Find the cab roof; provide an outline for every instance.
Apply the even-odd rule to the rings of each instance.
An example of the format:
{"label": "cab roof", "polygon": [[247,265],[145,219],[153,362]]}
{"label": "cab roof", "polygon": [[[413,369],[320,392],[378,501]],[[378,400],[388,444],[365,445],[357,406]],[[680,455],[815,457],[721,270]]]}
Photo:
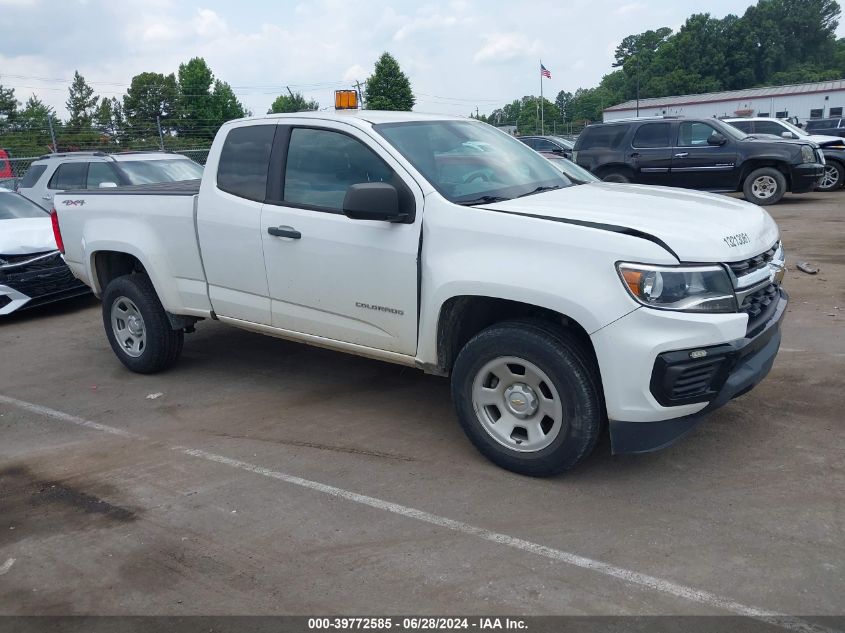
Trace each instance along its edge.
{"label": "cab roof", "polygon": [[[252,117],[251,120],[267,119],[302,118],[321,120],[346,121],[363,121],[371,124],[408,122],[419,121],[467,121],[472,120],[467,117],[451,115],[422,113],[403,111],[352,110],[324,110],[303,112],[270,114],[259,117]],[[239,119],[238,121],[245,121],[251,119]]]}

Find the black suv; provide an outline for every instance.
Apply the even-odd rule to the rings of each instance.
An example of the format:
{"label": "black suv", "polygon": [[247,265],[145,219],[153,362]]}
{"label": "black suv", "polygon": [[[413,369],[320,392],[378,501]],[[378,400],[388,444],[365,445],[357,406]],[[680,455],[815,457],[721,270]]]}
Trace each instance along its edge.
{"label": "black suv", "polygon": [[802,193],[812,191],[823,174],[823,159],[817,145],[809,142],[758,138],[748,135],[717,119],[701,119],[660,117],[623,120],[588,126],[580,135],[574,147],[573,160],[607,182],[631,182],[723,192],[742,191],[748,201],[761,205],[775,204],[788,191]]}

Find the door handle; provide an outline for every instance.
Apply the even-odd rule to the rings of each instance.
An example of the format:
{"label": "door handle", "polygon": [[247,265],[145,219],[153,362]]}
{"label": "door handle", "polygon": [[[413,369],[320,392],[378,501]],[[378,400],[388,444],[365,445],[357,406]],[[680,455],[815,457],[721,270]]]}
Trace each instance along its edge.
{"label": "door handle", "polygon": [[294,239],[301,239],[301,233],[289,226],[280,226],[278,227],[268,227],[267,231],[270,235],[278,237],[282,237]]}
{"label": "door handle", "polygon": [[52,198],[52,196],[48,195],[43,195],[42,198],[44,200],[51,200]]}
{"label": "door handle", "polygon": [[681,158],[687,157],[690,154],[687,152],[682,152],[674,154],[674,157]]}
{"label": "door handle", "polygon": [[640,153],[636,152],[634,152],[630,154],[630,157],[635,158],[636,158],[640,156]]}

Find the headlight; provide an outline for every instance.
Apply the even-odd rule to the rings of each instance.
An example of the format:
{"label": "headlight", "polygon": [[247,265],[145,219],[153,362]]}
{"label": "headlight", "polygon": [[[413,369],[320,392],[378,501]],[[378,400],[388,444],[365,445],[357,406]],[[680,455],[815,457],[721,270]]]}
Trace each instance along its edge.
{"label": "headlight", "polygon": [[816,162],[815,154],[812,147],[808,145],[802,145],[801,148],[802,163],[812,163]]}
{"label": "headlight", "polygon": [[625,263],[618,263],[617,268],[621,279],[627,290],[637,301],[646,306],[661,309],[691,312],[729,313],[738,311],[732,284],[726,271],[720,266],[667,267]]}

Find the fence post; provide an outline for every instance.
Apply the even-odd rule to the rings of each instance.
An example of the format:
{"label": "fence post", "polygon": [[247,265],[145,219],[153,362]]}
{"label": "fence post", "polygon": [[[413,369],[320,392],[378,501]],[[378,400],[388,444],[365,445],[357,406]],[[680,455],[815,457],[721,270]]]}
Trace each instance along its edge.
{"label": "fence post", "polygon": [[163,152],[164,150],[164,143],[162,130],[160,121],[160,117],[158,114],[156,117],[158,132],[160,140],[160,148]]}
{"label": "fence post", "polygon": [[52,116],[48,115],[48,122],[52,143],[52,153],[57,153],[57,145],[54,130],[52,119]]}

